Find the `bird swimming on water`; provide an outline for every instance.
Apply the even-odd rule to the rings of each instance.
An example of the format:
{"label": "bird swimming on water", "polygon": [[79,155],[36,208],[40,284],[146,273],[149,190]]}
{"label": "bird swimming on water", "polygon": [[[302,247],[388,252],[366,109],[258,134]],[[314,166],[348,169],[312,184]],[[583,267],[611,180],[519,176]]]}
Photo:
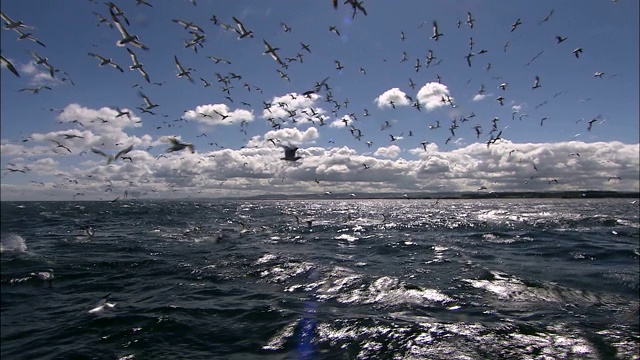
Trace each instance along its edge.
{"label": "bird swimming on water", "polygon": [[31,276],[34,276],[41,280],[46,281],[48,282],[49,287],[52,287],[52,285],[54,277],[54,271],[51,269],[46,270],[48,271],[43,271],[35,273],[31,273]]}

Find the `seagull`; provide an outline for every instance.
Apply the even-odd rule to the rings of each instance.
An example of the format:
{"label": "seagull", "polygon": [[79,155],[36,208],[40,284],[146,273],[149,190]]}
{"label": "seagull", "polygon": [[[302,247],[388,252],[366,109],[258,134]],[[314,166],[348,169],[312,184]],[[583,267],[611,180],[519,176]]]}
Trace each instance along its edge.
{"label": "seagull", "polygon": [[188,22],[180,19],[172,19],[172,21],[184,26],[184,29],[192,29],[199,32],[204,33],[204,30],[192,22]]}
{"label": "seagull", "polygon": [[174,55],[174,61],[179,71],[177,75],[177,77],[186,77],[189,81],[193,83],[193,80],[190,75],[190,71],[185,70],[180,63],[176,55]]}
{"label": "seagull", "polygon": [[113,10],[115,8],[110,7],[109,11],[113,21],[116,27],[121,34],[122,38],[117,41],[116,44],[117,46],[122,47],[126,46],[126,44],[130,44],[144,50],[150,50],[147,46],[140,42],[138,36],[129,34],[128,32],[120,22],[117,17]]}
{"label": "seagull", "polygon": [[267,49],[263,54],[268,54],[276,61],[282,66],[286,66],[285,65],[278,55],[276,53],[277,50],[279,50],[279,48],[273,48],[267,41],[263,39],[264,44]]}
{"label": "seagull", "polygon": [[168,152],[173,152],[182,150],[186,148],[188,148],[192,154],[196,151],[193,144],[185,143],[180,142],[178,139],[174,138],[170,138],[168,139],[172,145],[165,151]]}
{"label": "seagull", "polygon": [[495,99],[501,104],[499,105],[504,106],[503,101],[504,101],[504,97],[500,96],[497,98]]}
{"label": "seagull", "polygon": [[549,13],[547,14],[545,18],[538,22],[538,25],[540,25],[544,23],[545,22],[547,22],[554,13],[554,9],[551,9]]}
{"label": "seagull", "polygon": [[90,313],[97,313],[102,311],[108,308],[112,308],[117,304],[108,302],[107,300],[111,295],[111,293],[109,293],[100,300],[95,307],[88,311]]}
{"label": "seagull", "polygon": [[286,34],[286,32],[291,32],[291,29],[293,29],[286,24],[287,23],[281,22],[280,24]]}
{"label": "seagull", "polygon": [[557,35],[556,38],[557,44],[558,44],[568,39],[566,38],[568,37],[563,37],[559,35]]}
{"label": "seagull", "polygon": [[0,55],[1,64],[8,68],[12,73],[18,77],[20,77],[20,75],[19,73],[13,64],[7,59],[4,56]]}
{"label": "seagull", "polygon": [[18,29],[16,28],[34,29],[33,27],[25,25],[22,21],[14,21],[10,18],[3,12],[0,11],[0,16],[6,23],[4,27],[5,30]]}
{"label": "seagull", "polygon": [[602,78],[602,76],[606,73],[602,72],[595,72],[594,75],[596,77]]}
{"label": "seagull", "polygon": [[113,28],[113,24],[106,18],[99,13],[95,12],[92,13],[97,16],[99,21],[98,20],[97,26],[100,26],[100,24],[105,23],[111,28]]}
{"label": "seagull", "polygon": [[439,33],[437,22],[437,21],[434,20],[433,23],[433,34],[431,38],[437,41],[438,41],[439,37],[444,35],[441,33]]}
{"label": "seagull", "polygon": [[160,105],[156,104],[153,104],[147,96],[141,91],[138,92],[138,93],[140,97],[142,97],[145,103],[147,111],[148,110],[149,110]]}
{"label": "seagull", "polygon": [[126,48],[128,52],[129,53],[133,63],[133,65],[129,66],[130,71],[131,70],[137,70],[140,72],[147,82],[151,82],[147,73],[143,68],[143,64],[139,62],[134,52],[128,48]]}
{"label": "seagull", "polygon": [[130,145],[130,146],[118,152],[115,156],[113,155],[107,154],[104,152],[98,149],[92,147],[91,150],[92,152],[107,158],[107,165],[108,165],[125,155],[133,149],[133,145]]}
{"label": "seagull", "polygon": [[285,154],[281,159],[281,160],[292,161],[294,162],[301,158],[301,156],[295,156],[297,149],[298,151],[298,147],[292,146],[285,146],[287,145],[283,146]]}
{"label": "seagull", "polygon": [[467,18],[466,23],[470,26],[468,27],[473,28],[475,19],[472,18],[472,16],[471,12],[467,12]]}
{"label": "seagull", "polygon": [[122,72],[124,72],[122,68],[117,64],[113,62],[111,58],[106,58],[98,54],[94,53],[88,53],[89,56],[92,56],[100,60],[99,66],[101,67],[105,65],[111,65],[115,68]]}
{"label": "seagull", "polygon": [[235,30],[240,36],[237,38],[240,39],[247,37],[253,38],[254,36],[252,31],[247,31],[243,24],[235,17],[232,17],[234,21],[235,21],[238,28],[238,30]]}
{"label": "seagull", "polygon": [[52,88],[48,86],[44,85],[41,85],[41,86],[34,88],[24,88],[17,91],[21,92],[26,91],[30,91],[34,94],[38,94],[40,91],[41,90],[45,89],[52,90]]}
{"label": "seagull", "polygon": [[506,90],[507,85],[508,87],[508,82],[507,84],[506,82],[501,84],[497,87],[503,90]]}
{"label": "seagull", "polygon": [[334,32],[336,35],[340,36],[340,33],[336,26],[330,26],[329,29],[330,32]]}
{"label": "seagull", "polygon": [[34,51],[30,52],[35,59],[36,57],[36,64],[45,66],[49,71],[50,76],[54,79],[55,70],[52,65],[48,64],[48,59],[39,55]]}
{"label": "seagull", "polygon": [[535,81],[533,87],[532,85],[532,89],[535,89],[541,87],[541,85],[539,83],[539,77],[537,76],[535,76]]}
{"label": "seagull", "polygon": [[577,49],[573,50],[573,54],[574,54],[576,58],[579,58],[579,54],[583,52],[583,49],[581,48],[575,48]]}
{"label": "seagull", "polygon": [[472,58],[475,54],[472,52],[469,53],[469,54],[465,56],[466,59],[469,67],[471,67],[471,56]]}
{"label": "seagull", "polygon": [[19,35],[18,40],[22,40],[26,38],[37,43],[38,44],[44,47],[46,47],[46,45],[34,37],[33,37],[31,33],[25,33],[20,30],[21,29],[16,28],[14,29]]}
{"label": "seagull", "polygon": [[43,271],[29,274],[32,276],[34,276],[41,280],[46,281],[47,281],[49,287],[52,287],[52,284],[55,277],[54,276],[54,271],[51,269],[46,270],[48,271]]}
{"label": "seagull", "polygon": [[513,32],[518,26],[522,24],[521,20],[519,17],[512,25],[511,32]]}

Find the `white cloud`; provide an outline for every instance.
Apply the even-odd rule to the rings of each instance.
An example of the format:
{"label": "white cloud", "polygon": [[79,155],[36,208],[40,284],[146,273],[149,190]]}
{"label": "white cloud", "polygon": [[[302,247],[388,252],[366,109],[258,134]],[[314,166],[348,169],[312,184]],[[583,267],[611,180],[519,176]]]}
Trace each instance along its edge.
{"label": "white cloud", "polygon": [[409,105],[409,101],[407,98],[405,93],[398,88],[393,88],[386,91],[375,99],[378,108],[392,108],[392,101],[394,106],[404,106]]}
{"label": "white cloud", "polygon": [[392,146],[384,147],[380,147],[375,151],[374,155],[389,158],[397,158],[402,150],[396,145],[390,145]]}
{"label": "white cloud", "polygon": [[231,111],[226,104],[208,104],[206,105],[200,105],[195,108],[195,110],[189,110],[184,113],[183,118],[187,120],[192,120],[212,126],[217,125],[230,125],[239,124],[243,122],[250,122],[254,120],[253,112],[243,109],[238,109]]}
{"label": "white cloud", "polygon": [[[417,100],[429,111],[430,111],[443,106],[447,104],[442,101],[443,96],[450,96],[447,86],[436,82],[431,82],[425,84],[418,92],[417,96]],[[452,96],[451,98],[452,102],[454,100]]]}
{"label": "white cloud", "polygon": [[488,97],[492,96],[494,94],[476,94],[473,98],[472,100],[476,102],[479,101],[481,101],[487,98]]}
{"label": "white cloud", "polygon": [[[104,159],[94,154],[79,156],[75,153],[56,158],[44,152],[33,160],[28,153],[40,145],[38,141],[14,145],[2,142],[2,160],[4,164],[12,163],[18,168],[29,167],[27,174],[3,172],[2,199],[69,199],[77,192],[86,193],[85,200],[103,198],[112,199],[125,190],[142,197],[233,196],[247,196],[268,193],[314,193],[329,185],[332,192],[381,191],[475,191],[482,185],[493,191],[600,190],[639,191],[640,145],[609,142],[514,143],[504,139],[488,147],[483,143],[474,143],[452,150],[438,148],[436,144],[429,144],[426,151],[420,146],[406,151],[414,160],[401,159],[402,148],[396,144],[379,148],[372,154],[364,154],[346,146],[329,148],[314,145],[319,136],[317,128],[311,127],[304,131],[294,128],[275,130],[253,138],[241,149],[200,150],[194,154],[187,152],[172,153],[158,158],[139,146],[130,152],[133,162],[119,160],[106,167]],[[284,144],[299,146],[298,154],[303,157],[295,163],[280,160]],[[145,135],[134,139],[158,146],[166,147],[166,136],[155,138]],[[94,141],[92,132],[84,130],[89,142]],[[622,178],[610,181],[610,177]]]}

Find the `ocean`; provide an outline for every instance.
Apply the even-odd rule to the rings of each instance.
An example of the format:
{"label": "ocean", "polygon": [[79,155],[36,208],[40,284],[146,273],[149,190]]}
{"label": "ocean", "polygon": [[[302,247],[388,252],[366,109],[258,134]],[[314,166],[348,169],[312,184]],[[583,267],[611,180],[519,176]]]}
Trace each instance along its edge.
{"label": "ocean", "polygon": [[[639,359],[640,221],[638,202],[626,199],[341,200],[272,200],[148,201],[127,199],[115,202],[1,202],[1,359],[592,359]],[[53,282],[42,280],[52,272]]]}

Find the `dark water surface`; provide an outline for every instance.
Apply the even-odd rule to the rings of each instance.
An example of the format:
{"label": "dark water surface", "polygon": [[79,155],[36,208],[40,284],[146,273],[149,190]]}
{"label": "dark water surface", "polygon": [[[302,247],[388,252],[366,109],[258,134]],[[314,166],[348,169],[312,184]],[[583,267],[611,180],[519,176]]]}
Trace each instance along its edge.
{"label": "dark water surface", "polygon": [[[630,199],[528,200],[415,200],[229,201],[1,202],[1,359],[525,359],[639,359],[639,209]],[[51,269],[55,277],[51,287],[36,274]],[[92,238],[82,231],[86,225],[96,230]],[[107,293],[106,306],[96,308]]]}

